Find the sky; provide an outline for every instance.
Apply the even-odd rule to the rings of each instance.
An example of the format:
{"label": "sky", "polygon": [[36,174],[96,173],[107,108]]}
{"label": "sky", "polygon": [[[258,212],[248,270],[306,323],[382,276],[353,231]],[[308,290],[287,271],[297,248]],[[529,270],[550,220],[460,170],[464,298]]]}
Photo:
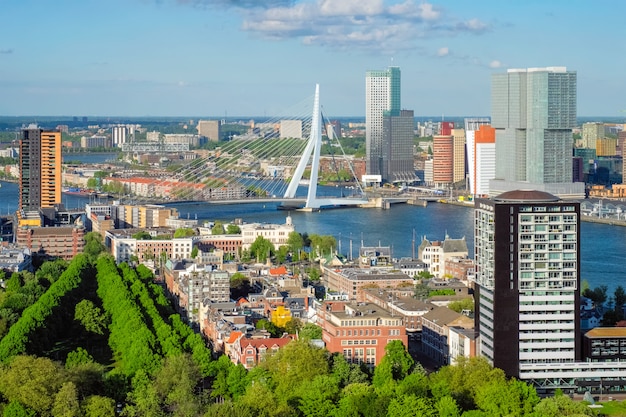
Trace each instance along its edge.
{"label": "sky", "polygon": [[313,96],[316,84],[320,84],[320,98],[326,117],[363,117],[365,112],[365,71],[399,66],[402,74],[402,108],[414,110],[416,116],[490,116],[490,74],[512,68],[564,66],[577,72],[579,116],[626,117],[626,23],[626,2],[621,0],[457,0],[425,2],[414,0],[57,0],[0,0],[0,116],[190,116],[203,117],[268,116],[285,113],[291,106]]}

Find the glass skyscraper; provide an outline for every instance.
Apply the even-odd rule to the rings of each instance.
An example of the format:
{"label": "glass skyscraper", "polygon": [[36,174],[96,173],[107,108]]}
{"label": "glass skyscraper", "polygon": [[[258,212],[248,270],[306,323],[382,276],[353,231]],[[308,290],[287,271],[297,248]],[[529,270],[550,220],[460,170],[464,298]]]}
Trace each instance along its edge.
{"label": "glass skyscraper", "polygon": [[413,113],[408,111],[401,111],[401,73],[399,67],[390,67],[385,70],[372,70],[366,72],[366,169],[368,175],[381,175],[383,182],[406,181],[412,181],[416,180],[413,168]]}
{"label": "glass skyscraper", "polygon": [[572,130],[576,125],[576,105],[577,89],[576,72],[569,71],[564,67],[549,67],[545,68],[513,69],[492,76],[492,125],[496,130],[496,179],[490,187],[490,194],[521,188],[531,188],[550,192],[565,198],[584,196],[584,185],[580,183],[573,184],[572,154],[573,142]]}

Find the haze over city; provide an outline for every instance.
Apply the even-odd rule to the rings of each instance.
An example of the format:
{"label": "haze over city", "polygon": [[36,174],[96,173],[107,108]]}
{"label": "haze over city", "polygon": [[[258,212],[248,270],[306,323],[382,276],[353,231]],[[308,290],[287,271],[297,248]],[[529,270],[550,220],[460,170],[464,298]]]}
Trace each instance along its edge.
{"label": "haze over city", "polygon": [[365,70],[399,66],[402,71],[402,106],[415,111],[415,116],[440,115],[490,115],[490,74],[512,68],[563,66],[578,73],[578,116],[623,116],[626,83],[622,74],[625,58],[618,46],[625,35],[622,20],[626,7],[623,2],[551,1],[506,2],[342,0],[224,0],[43,2],[30,0],[1,3],[3,21],[0,31],[0,115],[199,116],[257,116],[278,114],[313,94],[315,83],[320,83],[325,113],[335,117],[364,115]]}

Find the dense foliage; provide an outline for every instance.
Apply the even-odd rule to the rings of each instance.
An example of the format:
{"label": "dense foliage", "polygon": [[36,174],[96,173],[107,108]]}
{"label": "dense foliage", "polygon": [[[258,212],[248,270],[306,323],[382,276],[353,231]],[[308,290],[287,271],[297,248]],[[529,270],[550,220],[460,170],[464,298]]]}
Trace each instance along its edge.
{"label": "dense foliage", "polygon": [[17,274],[8,279],[0,303],[29,286],[37,289],[30,296],[30,304],[20,311],[20,318],[13,322],[0,342],[0,412],[4,416],[211,416],[395,416],[523,416],[538,417],[592,415],[592,410],[563,396],[540,400],[533,388],[519,381],[506,378],[502,372],[480,359],[459,359],[458,363],[429,375],[411,357],[399,341],[389,343],[380,364],[374,369],[347,362],[344,357],[310,345],[309,340],[321,338],[320,328],[312,324],[288,323],[287,332],[299,332],[302,340],[290,342],[276,353],[268,353],[257,367],[247,370],[223,355],[214,361],[202,337],[181,320],[148,269],[143,266],[116,265],[110,255],[78,255],[69,265],[59,262],[46,263],[34,274]]}

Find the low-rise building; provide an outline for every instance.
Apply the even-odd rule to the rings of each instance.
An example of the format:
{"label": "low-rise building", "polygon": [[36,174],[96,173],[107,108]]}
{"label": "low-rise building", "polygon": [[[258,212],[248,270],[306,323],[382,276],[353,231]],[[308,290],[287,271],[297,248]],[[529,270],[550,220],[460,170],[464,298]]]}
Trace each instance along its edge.
{"label": "low-rise building", "polygon": [[8,273],[26,271],[32,270],[32,258],[30,249],[26,248],[20,248],[12,245],[10,246],[0,246],[0,270],[4,271]]}
{"label": "low-rise building", "polygon": [[[454,327],[466,329],[474,329],[474,320],[445,307],[437,307],[422,317],[422,351],[428,357],[438,366],[444,366],[451,363],[450,344],[450,328]],[[461,352],[459,348],[455,346],[454,354]],[[460,334],[457,330],[456,334]]]}
{"label": "low-rise building", "polygon": [[[172,238],[174,230],[166,228],[154,228],[150,229],[118,229],[110,230],[105,233],[105,244],[111,248],[111,252],[117,263],[130,261],[132,256],[137,257],[139,262],[143,262],[147,260],[155,260],[164,262],[168,259],[173,259],[178,260],[191,258],[191,252],[193,248],[194,241],[194,237],[176,238]],[[141,232],[147,232],[151,235],[152,239],[138,239],[134,236]]]}
{"label": "low-rise building", "polygon": [[386,289],[408,287],[412,287],[415,281],[404,273],[374,268],[327,268],[322,265],[322,280],[327,290],[336,291],[342,293],[347,294],[350,300],[364,301],[364,297],[361,293],[363,288],[371,288]]}
{"label": "low-rise building", "polygon": [[467,258],[468,254],[468,250],[467,243],[464,237],[460,239],[452,239],[446,235],[444,241],[429,241],[424,237],[418,249],[418,256],[428,267],[428,271],[437,278],[442,278],[445,273],[445,264],[446,260],[452,257],[456,257]]}
{"label": "low-rise building", "polygon": [[241,364],[247,369],[251,369],[266,358],[269,355],[275,354],[283,347],[293,340],[291,337],[273,338],[262,338],[258,339],[252,338],[248,338],[243,334],[238,334],[228,350],[228,354],[234,364]]}
{"label": "low-rise building", "polygon": [[342,354],[348,362],[366,365],[372,367],[378,365],[385,354],[385,348],[388,343],[394,340],[399,340],[408,347],[407,333],[402,318],[398,316],[394,316],[375,304],[369,303],[343,302],[330,302],[326,301],[320,305],[317,315],[318,324],[322,327],[322,338],[329,352]]}
{"label": "low-rise building", "polygon": [[291,216],[287,216],[285,224],[281,225],[275,224],[263,224],[257,223],[240,225],[242,240],[242,250],[248,250],[250,247],[258,237],[262,237],[267,240],[268,240],[277,248],[286,244],[290,233],[295,231]]}
{"label": "low-rise building", "polygon": [[29,249],[32,253],[42,257],[53,258],[61,258],[69,261],[78,254],[84,252],[85,241],[84,239],[85,231],[84,227],[78,226],[42,227],[33,227],[23,226],[17,228],[16,241],[17,246]]}
{"label": "low-rise building", "polygon": [[583,356],[589,361],[622,361],[626,360],[626,327],[597,327],[586,332],[584,336],[583,347]]}

